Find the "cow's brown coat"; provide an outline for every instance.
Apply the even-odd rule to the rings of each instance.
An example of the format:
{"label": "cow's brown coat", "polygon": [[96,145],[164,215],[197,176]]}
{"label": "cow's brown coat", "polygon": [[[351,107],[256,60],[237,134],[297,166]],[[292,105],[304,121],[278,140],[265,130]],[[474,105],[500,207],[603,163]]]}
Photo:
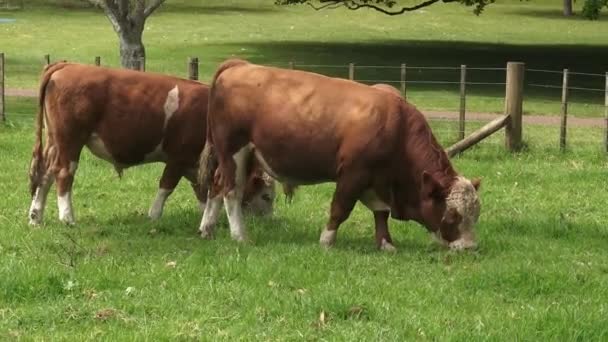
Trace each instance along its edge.
{"label": "cow's brown coat", "polygon": [[[376,240],[379,247],[392,248],[387,222],[389,214],[396,219],[417,221],[455,248],[472,247],[474,243],[473,227],[479,215],[478,181],[469,181],[455,171],[443,149],[438,143],[423,115],[396,92],[378,87],[372,87],[342,79],[332,78],[308,72],[260,66],[233,58],[218,66],[210,94],[207,136],[217,155],[225,199],[238,199],[240,191],[235,181],[238,166],[233,155],[251,150],[265,167],[268,173],[282,182],[290,184],[312,184],[330,181],[337,183],[331,206],[329,221],[320,241],[327,245],[333,244],[338,226],[348,217],[358,199],[365,203],[374,213],[376,224]],[[200,230],[205,234],[212,230],[215,223],[205,219],[206,210]],[[208,177],[203,177],[202,182],[209,182]],[[203,176],[210,174],[201,170]]]}
{"label": "cow's brown coat", "polygon": [[[52,183],[56,178],[58,197],[70,193],[78,160],[85,144],[95,155],[112,163],[120,174],[124,168],[151,162],[162,162],[166,163],[159,185],[160,191],[172,192],[182,176],[196,183],[196,172],[199,156],[205,142],[207,102],[209,89],[208,85],[167,75],[93,66],[73,63],[59,62],[46,67],[41,80],[37,129],[30,174],[30,187],[34,199],[30,213],[30,223],[35,224],[42,222],[45,198]],[[267,202],[266,209],[271,209],[274,191],[266,176],[262,182],[262,172],[256,165],[252,165],[247,201],[259,201],[258,197],[263,195]],[[192,183],[199,202],[206,202],[206,195],[198,191],[199,187]],[[43,129],[46,124],[46,146],[42,146]],[[72,223],[74,217],[59,217],[64,221]],[[42,205],[34,205],[38,195]]]}

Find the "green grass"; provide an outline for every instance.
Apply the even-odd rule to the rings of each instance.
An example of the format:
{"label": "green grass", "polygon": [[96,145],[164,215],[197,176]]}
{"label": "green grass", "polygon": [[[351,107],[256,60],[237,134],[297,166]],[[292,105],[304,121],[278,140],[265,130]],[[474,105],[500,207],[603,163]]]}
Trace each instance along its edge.
{"label": "green grass", "polygon": [[[145,215],[155,195],[162,164],[128,169],[120,180],[110,165],[83,152],[74,187],[75,228],[58,223],[55,195],[50,193],[42,229],[26,225],[30,200],[27,177],[33,139],[34,99],[10,98],[6,99],[10,121],[0,127],[0,308],[0,340],[307,340],[560,340],[608,340],[608,236],[606,202],[606,156],[601,150],[603,132],[598,128],[569,128],[569,150],[558,153],[558,127],[524,126],[525,150],[518,154],[504,152],[504,132],[497,133],[453,161],[466,177],[482,176],[482,212],[478,228],[479,250],[458,254],[436,247],[420,225],[392,220],[389,224],[399,252],[387,255],[374,249],[372,217],[360,204],[340,230],[336,247],[326,252],[318,244],[319,233],[326,222],[333,186],[329,184],[301,188],[290,206],[279,196],[273,218],[247,218],[253,245],[239,245],[229,239],[226,218],[222,217],[216,241],[202,241],[195,235],[201,216],[189,185],[182,183],[168,201],[163,218],[151,223]],[[480,18],[457,5],[439,5],[408,16],[388,18],[365,12],[313,12],[304,7],[278,9],[261,1],[186,2],[173,0],[151,19],[145,37],[149,54],[148,69],[184,76],[186,56],[200,56],[202,79],[208,79],[217,63],[231,54],[266,63],[283,63],[292,59],[299,64],[380,64],[496,66],[513,59],[525,60],[529,67],[601,72],[608,54],[605,37],[606,19],[596,22],[561,18],[557,6],[544,1],[492,4]],[[69,0],[31,1],[27,11],[0,12],[0,16],[18,18],[16,24],[0,24],[1,48],[7,55],[7,86],[35,88],[43,54],[86,62],[101,54],[104,63],[117,65],[115,37],[105,17],[85,7],[58,10],[57,3],[72,4]],[[455,90],[411,85],[407,96],[422,109],[456,109],[458,102]],[[501,111],[503,91],[498,85],[496,90],[480,88],[467,101],[470,110]],[[526,92],[526,112],[558,112],[559,93]],[[595,117],[603,112],[599,100],[578,94],[571,113]],[[432,127],[444,147],[455,141],[456,123],[433,120]],[[360,79],[398,78],[398,73],[357,69]],[[457,78],[457,74],[419,74],[408,71],[408,79]],[[472,75],[471,79],[499,81],[502,76]],[[540,82],[559,82],[559,77],[540,75]],[[482,124],[467,122],[467,133]],[[345,77],[346,67],[332,72]]]}
{"label": "green grass", "polygon": [[[75,182],[74,199],[77,227],[65,227],[57,221],[56,197],[50,194],[43,228],[35,229],[27,226],[27,211],[30,201],[26,180],[34,129],[31,120],[14,119],[0,128],[2,210],[0,214],[0,339],[53,340],[176,340],[194,339],[213,340],[514,340],[604,340],[608,338],[607,299],[608,295],[607,215],[605,204],[606,159],[600,148],[602,132],[598,129],[570,129],[569,134],[576,141],[564,155],[557,152],[557,127],[526,126],[526,151],[516,154],[505,153],[500,132],[453,161],[466,177],[482,176],[482,213],[478,229],[480,247],[476,252],[454,253],[436,247],[419,224],[390,221],[392,233],[399,251],[394,255],[376,251],[373,242],[373,218],[360,204],[340,230],[336,247],[327,252],[318,245],[319,234],[326,221],[333,186],[329,184],[301,188],[291,205],[285,204],[281,195],[277,200],[275,217],[246,219],[254,244],[242,246],[230,240],[225,217],[221,218],[218,239],[203,242],[195,235],[201,217],[189,185],[181,183],[168,202],[163,218],[153,223],[144,216],[154,196],[161,163],[127,170],[120,181],[110,165],[84,152]],[[444,145],[455,135],[454,123],[434,121],[432,127]],[[19,103],[25,109],[33,103]]]}
{"label": "green grass", "polygon": [[[343,9],[317,12],[305,6],[275,7],[272,0],[240,1],[194,1],[172,0],[149,19],[144,36],[148,57],[147,70],[185,76],[187,56],[198,56],[201,61],[201,79],[208,80],[219,62],[232,55],[249,59],[255,62],[287,66],[288,61],[295,61],[297,65],[342,65],[337,68],[306,68],[318,72],[345,77],[349,61],[361,65],[383,65],[436,66],[505,67],[507,61],[524,61],[528,68],[559,70],[568,67],[571,71],[605,73],[608,50],[604,32],[608,29],[606,15],[600,21],[589,21],[579,17],[563,18],[558,4],[547,1],[522,2],[508,1],[493,4],[480,16],[473,16],[471,9],[455,4],[439,4],[405,16],[387,17],[368,11],[351,12]],[[14,24],[0,24],[0,34],[4,37],[1,48],[7,55],[7,87],[36,87],[44,54],[50,53],[52,58],[92,63],[95,56],[101,56],[104,64],[118,66],[117,38],[104,15],[97,10],[80,5],[74,1],[36,1],[28,2],[24,11],[0,11],[0,15],[18,19]],[[458,85],[436,85],[409,83],[408,93],[422,109],[458,110]],[[503,110],[504,85],[470,85],[468,107],[472,111],[499,112]],[[559,113],[560,90],[526,86],[526,111],[530,113]],[[572,114],[580,116],[603,116],[603,92],[574,91],[571,101],[590,106],[580,106]],[[411,70],[407,71],[409,81],[431,80],[459,81],[458,71]],[[399,69],[357,69],[356,78],[362,80],[399,80]],[[468,80],[474,82],[504,82],[504,71],[469,71]],[[604,77],[571,75],[571,86],[604,89]],[[527,83],[561,85],[561,75],[527,72]],[[576,3],[576,10],[580,12],[581,3]],[[68,9],[57,4],[68,4]]]}

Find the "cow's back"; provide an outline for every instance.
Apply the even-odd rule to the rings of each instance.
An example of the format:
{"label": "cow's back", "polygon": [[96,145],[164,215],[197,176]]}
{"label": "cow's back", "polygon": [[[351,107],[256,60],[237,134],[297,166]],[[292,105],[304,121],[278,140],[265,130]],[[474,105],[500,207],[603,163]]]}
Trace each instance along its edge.
{"label": "cow's back", "polygon": [[[247,140],[254,144],[258,153],[262,154],[275,174],[296,175],[299,181],[314,182],[324,179],[335,179],[344,154],[365,153],[367,149],[384,149],[389,152],[393,147],[400,115],[400,99],[385,91],[342,79],[328,77],[308,72],[267,67],[250,64],[241,64],[225,70],[214,80],[210,119],[216,127],[229,127],[244,137],[230,137],[229,142]],[[304,155],[308,158],[291,158]],[[289,161],[283,156],[290,156]]]}

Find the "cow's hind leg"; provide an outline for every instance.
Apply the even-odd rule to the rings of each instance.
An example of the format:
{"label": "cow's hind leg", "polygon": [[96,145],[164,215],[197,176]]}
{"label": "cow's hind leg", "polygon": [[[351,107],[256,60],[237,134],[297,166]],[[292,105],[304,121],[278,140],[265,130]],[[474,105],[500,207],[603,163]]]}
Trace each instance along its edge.
{"label": "cow's hind leg", "polygon": [[159,183],[159,188],[156,197],[149,210],[148,215],[152,220],[159,219],[162,215],[165,203],[168,198],[172,193],[179,182],[183,173],[181,168],[177,165],[175,163],[167,162],[160,180]]}
{"label": "cow's hind leg", "polygon": [[68,145],[65,136],[59,137],[57,147],[57,161],[53,168],[56,175],[58,202],[57,200],[59,220],[70,225],[75,223],[72,202],[72,189],[74,178],[78,165],[79,158],[86,139],[83,139],[83,134],[75,136]]}
{"label": "cow's hind leg", "polygon": [[[29,211],[29,225],[38,225],[42,223],[43,219],[46,202],[49,191],[55,179],[55,175],[46,165],[44,168],[44,172],[36,188]],[[52,145],[48,145],[44,153],[44,160],[51,162],[55,157],[55,147]]]}
{"label": "cow's hind leg", "polygon": [[251,152],[250,146],[244,146],[230,158],[219,165],[223,166],[222,171],[225,181],[224,185],[227,192],[224,197],[224,203],[229,223],[231,236],[234,240],[241,241],[247,240],[247,234],[243,219],[242,202],[247,178],[247,162]]}
{"label": "cow's hind leg", "polygon": [[320,234],[320,244],[325,247],[333,246],[336,240],[337,230],[342,223],[348,218],[360,196],[369,185],[369,176],[365,170],[353,168],[353,172],[344,170],[337,180],[336,189],[334,193],[331,205],[329,220],[324,231]]}

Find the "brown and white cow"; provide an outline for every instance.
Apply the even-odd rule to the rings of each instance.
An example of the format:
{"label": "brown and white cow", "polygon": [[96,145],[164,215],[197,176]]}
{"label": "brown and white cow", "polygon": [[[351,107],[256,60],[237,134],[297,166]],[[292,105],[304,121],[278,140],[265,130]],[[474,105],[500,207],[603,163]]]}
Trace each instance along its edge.
{"label": "brown and white cow", "polygon": [[[166,164],[159,185],[158,193],[149,211],[149,218],[156,219],[161,216],[165,202],[183,176],[190,181],[202,208],[207,195],[196,191],[200,188],[195,184],[198,159],[205,143],[207,106],[209,86],[198,82],[165,75],[63,62],[48,65],[43,72],[40,87],[36,137],[30,171],[30,185],[33,198],[29,213],[30,224],[42,223],[46,199],[52,183],[56,180],[58,197],[59,219],[67,223],[74,223],[72,204],[72,185],[82,149],[86,145],[94,155],[113,164],[119,174],[126,168],[150,162],[162,162]],[[256,214],[264,215],[272,212],[274,196],[274,181],[263,172],[259,165],[251,163],[252,167],[248,171],[246,206]],[[46,145],[43,149],[42,138],[44,125]]]}
{"label": "brown and white cow", "polygon": [[[479,180],[469,181],[455,170],[443,149],[436,140],[424,116],[395,92],[342,79],[332,78],[309,72],[256,65],[243,60],[231,59],[218,66],[210,91],[207,142],[199,166],[203,168],[210,163],[204,160],[209,155],[216,154],[222,189],[220,193],[210,193],[199,230],[204,238],[214,231],[220,201],[223,196],[233,238],[240,240],[246,237],[239,200],[242,196],[245,177],[243,165],[249,155],[253,153],[270,175],[277,180],[291,185],[336,182],[336,188],[332,200],[329,220],[319,242],[326,246],[334,245],[338,226],[347,219],[357,201],[362,201],[374,214],[377,247],[384,249],[394,249],[388,229],[388,218],[418,221],[450,248],[461,249],[475,246],[474,228],[480,212],[478,192]],[[200,170],[200,184],[210,183],[209,171]],[[213,149],[213,154],[204,152]]]}

